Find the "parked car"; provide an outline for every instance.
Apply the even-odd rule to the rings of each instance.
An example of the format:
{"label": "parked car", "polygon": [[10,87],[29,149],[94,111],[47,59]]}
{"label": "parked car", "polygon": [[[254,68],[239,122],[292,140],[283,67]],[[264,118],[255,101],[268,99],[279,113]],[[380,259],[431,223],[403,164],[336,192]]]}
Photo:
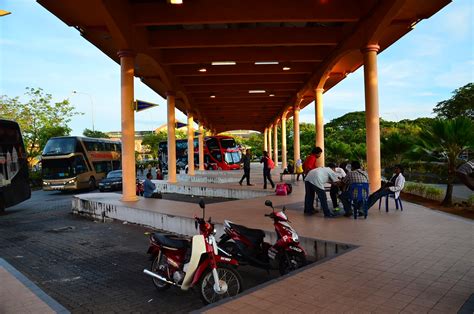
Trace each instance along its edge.
{"label": "parked car", "polygon": [[108,173],[106,178],[102,180],[99,184],[99,188],[100,192],[103,192],[107,190],[113,191],[116,190],[122,190],[122,170],[116,170]]}

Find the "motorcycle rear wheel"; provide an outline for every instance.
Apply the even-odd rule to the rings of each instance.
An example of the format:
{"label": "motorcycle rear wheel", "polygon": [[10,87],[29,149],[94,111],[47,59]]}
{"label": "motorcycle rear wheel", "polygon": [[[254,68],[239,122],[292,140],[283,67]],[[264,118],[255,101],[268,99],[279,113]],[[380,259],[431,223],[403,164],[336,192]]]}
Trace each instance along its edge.
{"label": "motorcycle rear wheel", "polygon": [[[168,265],[166,262],[166,257],[160,253],[154,259],[151,266],[151,272],[155,272],[171,281],[168,277],[167,271],[168,269]],[[171,285],[154,277],[152,277],[152,281],[157,290],[162,291],[169,289]]]}
{"label": "motorcycle rear wheel", "polygon": [[197,286],[199,290],[201,299],[204,304],[208,304],[216,302],[228,297],[233,297],[240,293],[243,289],[242,283],[242,279],[239,273],[233,268],[225,264],[217,265],[217,271],[221,285],[228,287],[225,292],[221,293],[216,292],[214,288],[214,280],[212,272],[212,269],[208,268],[201,277],[201,278]]}
{"label": "motorcycle rear wheel", "polygon": [[280,257],[279,270],[280,274],[283,275],[290,273],[290,272],[302,267],[306,265],[307,263],[305,254],[301,253],[291,252],[286,252]]}

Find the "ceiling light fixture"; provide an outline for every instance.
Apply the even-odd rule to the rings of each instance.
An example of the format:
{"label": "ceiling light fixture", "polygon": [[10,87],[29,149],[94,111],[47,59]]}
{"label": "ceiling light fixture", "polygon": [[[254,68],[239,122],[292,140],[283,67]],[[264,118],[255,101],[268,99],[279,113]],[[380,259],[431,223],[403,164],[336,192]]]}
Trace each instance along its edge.
{"label": "ceiling light fixture", "polygon": [[207,70],[205,67],[202,67],[198,69],[198,71],[203,73],[208,71]]}
{"label": "ceiling light fixture", "polygon": [[258,65],[276,65],[280,63],[277,61],[258,61],[260,62],[256,62],[253,64]]}
{"label": "ceiling light fixture", "polygon": [[291,70],[291,67],[287,66],[285,66],[281,69],[284,71],[288,71]]}
{"label": "ceiling light fixture", "polygon": [[274,97],[276,95],[274,93],[270,93],[269,96],[270,97]]}
{"label": "ceiling light fixture", "polygon": [[215,94],[211,94],[210,97],[211,98],[216,98],[216,95]]}
{"label": "ceiling light fixture", "polygon": [[183,0],[168,0],[170,4],[183,4]]}
{"label": "ceiling light fixture", "polygon": [[234,61],[216,61],[218,62],[214,62],[210,63],[214,66],[215,64],[216,66],[221,65],[236,65],[236,62]]}
{"label": "ceiling light fixture", "polygon": [[249,90],[249,94],[265,93],[267,92],[264,90]]}

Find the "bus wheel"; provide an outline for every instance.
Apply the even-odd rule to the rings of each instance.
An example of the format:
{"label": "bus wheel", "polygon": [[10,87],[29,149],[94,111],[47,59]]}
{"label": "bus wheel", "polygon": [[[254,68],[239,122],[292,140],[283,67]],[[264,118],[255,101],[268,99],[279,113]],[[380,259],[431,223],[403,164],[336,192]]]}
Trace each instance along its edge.
{"label": "bus wheel", "polygon": [[94,177],[91,177],[89,180],[88,185],[89,183],[89,189],[90,191],[94,191],[96,188],[96,182]]}

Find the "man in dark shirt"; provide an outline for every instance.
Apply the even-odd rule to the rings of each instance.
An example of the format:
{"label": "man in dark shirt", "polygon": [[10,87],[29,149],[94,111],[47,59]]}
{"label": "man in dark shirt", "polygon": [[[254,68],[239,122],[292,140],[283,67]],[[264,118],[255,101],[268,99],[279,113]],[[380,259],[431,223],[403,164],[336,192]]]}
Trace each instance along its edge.
{"label": "man in dark shirt", "polygon": [[239,182],[240,185],[242,185],[243,180],[246,179],[248,187],[254,185],[250,183],[250,168],[251,156],[251,152],[249,148],[248,150],[247,148],[246,153],[242,158],[242,159],[244,174]]}

